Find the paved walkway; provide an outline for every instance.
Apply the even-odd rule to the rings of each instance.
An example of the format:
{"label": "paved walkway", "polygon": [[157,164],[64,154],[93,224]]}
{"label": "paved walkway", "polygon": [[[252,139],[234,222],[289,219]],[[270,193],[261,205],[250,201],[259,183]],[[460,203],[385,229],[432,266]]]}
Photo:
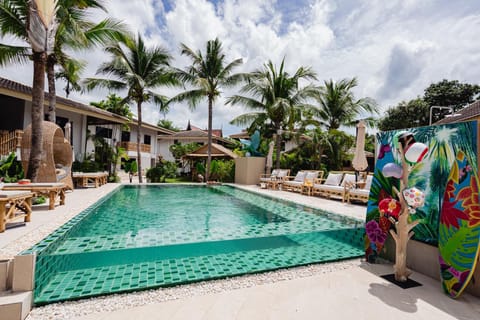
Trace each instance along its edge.
{"label": "paved walkway", "polygon": [[[480,319],[480,299],[467,294],[456,300],[451,299],[442,292],[439,281],[416,273],[411,277],[423,286],[407,289],[402,289],[377,276],[393,272],[391,265],[370,265],[357,260],[352,267],[316,275],[238,289],[212,294],[202,294],[176,300],[133,307],[119,306],[117,311],[93,313],[76,319],[80,320],[133,319],[383,319]],[[34,208],[31,222],[24,227],[10,229],[0,235],[0,258],[12,256],[36,243],[56,228],[92,204],[100,197],[117,188],[119,184],[108,184],[99,188],[77,189],[67,195],[65,206],[59,206],[49,212],[47,205]],[[361,219],[365,218],[366,206],[349,204],[313,197],[309,197],[283,191],[262,190],[255,186],[244,186],[243,188]],[[95,304],[97,298],[81,302]],[[61,319],[53,315],[52,319]],[[29,319],[36,319],[33,315]]]}

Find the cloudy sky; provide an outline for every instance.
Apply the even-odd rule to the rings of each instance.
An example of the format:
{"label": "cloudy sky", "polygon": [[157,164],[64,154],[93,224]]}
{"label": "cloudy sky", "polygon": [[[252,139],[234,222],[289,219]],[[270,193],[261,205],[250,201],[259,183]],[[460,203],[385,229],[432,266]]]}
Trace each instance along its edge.
{"label": "cloudy sky", "polygon": [[[127,1],[106,1],[110,15],[126,22],[135,32],[144,35],[148,44],[157,44],[167,48],[174,57],[173,65],[183,68],[190,62],[180,54],[179,44],[183,43],[193,49],[204,49],[206,41],[217,37],[222,41],[228,61],[243,57],[244,64],[236,70],[244,73],[259,68],[270,59],[278,65],[284,56],[288,72],[294,72],[299,66],[310,66],[316,71],[319,81],[357,77],[359,84],[355,91],[356,97],[372,97],[384,109],[423,94],[423,90],[432,83],[447,79],[480,84],[480,42],[478,36],[480,29],[480,0],[336,0],[220,0],[216,1],[198,0],[131,0]],[[174,105],[166,118],[172,120],[176,126],[184,128],[188,120],[199,127],[207,128],[207,109],[205,101],[193,112],[185,105]],[[246,112],[240,107],[225,106],[221,98],[214,107],[214,128],[223,127],[226,136],[241,130],[228,124],[235,116]],[[0,76],[31,85],[32,66],[1,68]],[[99,62],[109,59],[100,49],[76,55],[89,62],[84,77],[93,77]],[[96,91],[82,94],[74,93],[69,98],[86,103],[102,100],[106,92]],[[162,116],[154,105],[144,105],[145,121],[155,124]],[[175,94],[176,90],[161,88],[155,91],[168,96]],[[235,90],[223,91],[223,97],[235,94]],[[59,95],[64,95],[63,84],[58,83]],[[100,17],[101,13],[95,13],[94,17]]]}

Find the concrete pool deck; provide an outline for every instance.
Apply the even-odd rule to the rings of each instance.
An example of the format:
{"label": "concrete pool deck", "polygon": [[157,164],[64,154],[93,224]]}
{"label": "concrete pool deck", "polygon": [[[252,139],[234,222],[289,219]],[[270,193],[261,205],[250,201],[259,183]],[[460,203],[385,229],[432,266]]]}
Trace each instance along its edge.
{"label": "concrete pool deck", "polygon": [[[451,299],[442,292],[439,281],[416,272],[411,277],[423,286],[407,289],[402,289],[378,276],[392,272],[392,265],[370,265],[359,259],[344,262],[295,268],[264,273],[175,287],[101,297],[50,305],[33,309],[27,319],[77,319],[81,320],[108,319],[316,319],[326,317],[336,319],[384,319],[388,317],[395,319],[476,319],[480,317],[480,299],[466,293],[456,300]],[[26,226],[8,230],[0,235],[0,257],[9,257],[29,247],[71,218],[117,187],[117,184],[108,184],[99,188],[77,189],[71,193],[67,193],[66,204],[49,211],[47,206],[34,208],[31,220]],[[266,190],[253,186],[243,186],[243,188],[361,219],[365,218],[366,206],[347,204],[340,201],[304,196],[290,192]]]}

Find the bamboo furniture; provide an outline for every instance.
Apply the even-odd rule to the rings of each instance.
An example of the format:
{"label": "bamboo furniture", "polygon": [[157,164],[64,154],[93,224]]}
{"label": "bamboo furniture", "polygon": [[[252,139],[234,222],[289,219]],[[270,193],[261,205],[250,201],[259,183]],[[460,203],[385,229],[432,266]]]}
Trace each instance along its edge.
{"label": "bamboo furniture", "polygon": [[34,196],[44,196],[48,197],[49,201],[49,210],[54,210],[57,197],[59,200],[59,205],[65,205],[65,192],[68,187],[67,187],[65,183],[30,183],[26,184],[12,183],[5,183],[2,190],[26,191],[30,192],[34,194]]}
{"label": "bamboo furniture", "polygon": [[[71,169],[73,158],[73,152],[69,141],[64,136],[63,130],[57,125],[52,122],[46,121],[42,121],[43,137],[43,142],[41,162],[37,178],[37,182],[61,182],[65,183],[68,189],[73,190],[73,183],[71,175]],[[27,174],[30,155],[32,135],[32,128],[30,124],[25,130],[22,139],[21,157],[24,170]]]}
{"label": "bamboo furniture", "polygon": [[0,232],[4,232],[6,228],[6,223],[12,222],[23,218],[24,222],[30,222],[31,215],[32,209],[32,201],[33,193],[24,191],[0,191]]}
{"label": "bamboo furniture", "polygon": [[104,172],[96,172],[88,173],[78,172],[74,172],[72,176],[74,184],[77,187],[81,187],[85,188],[91,186],[97,188],[107,183],[108,173]]}

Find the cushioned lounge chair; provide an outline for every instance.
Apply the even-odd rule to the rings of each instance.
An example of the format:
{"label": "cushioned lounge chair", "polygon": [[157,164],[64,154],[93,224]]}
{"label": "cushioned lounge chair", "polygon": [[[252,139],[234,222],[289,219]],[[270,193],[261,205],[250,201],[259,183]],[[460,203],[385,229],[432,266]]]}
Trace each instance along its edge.
{"label": "cushioned lounge chair", "polygon": [[275,169],[277,170],[275,175],[272,174],[267,182],[267,188],[275,189],[279,189],[280,187],[288,176],[291,170],[287,169]]}
{"label": "cushioned lounge chair", "polygon": [[[367,175],[365,182],[361,183],[357,183],[356,185],[352,185],[352,187],[348,189],[347,194],[347,200],[349,203],[353,200],[357,200],[363,202],[363,203],[367,203],[369,198],[370,189],[373,179],[373,175]],[[360,186],[361,187],[356,187],[356,186]]]}
{"label": "cushioned lounge chair", "polygon": [[296,192],[302,192],[305,186],[309,184],[313,185],[314,181],[323,175],[323,171],[301,170],[303,171],[299,171],[295,177],[289,177],[293,180],[285,180],[281,189]]}
{"label": "cushioned lounge chair", "polygon": [[317,181],[313,186],[312,191],[314,195],[319,195],[323,197],[330,198],[341,198],[343,203],[346,199],[347,193],[352,184],[355,184],[357,178],[354,173],[335,172],[331,172],[327,177],[323,183],[318,183],[321,181]]}

